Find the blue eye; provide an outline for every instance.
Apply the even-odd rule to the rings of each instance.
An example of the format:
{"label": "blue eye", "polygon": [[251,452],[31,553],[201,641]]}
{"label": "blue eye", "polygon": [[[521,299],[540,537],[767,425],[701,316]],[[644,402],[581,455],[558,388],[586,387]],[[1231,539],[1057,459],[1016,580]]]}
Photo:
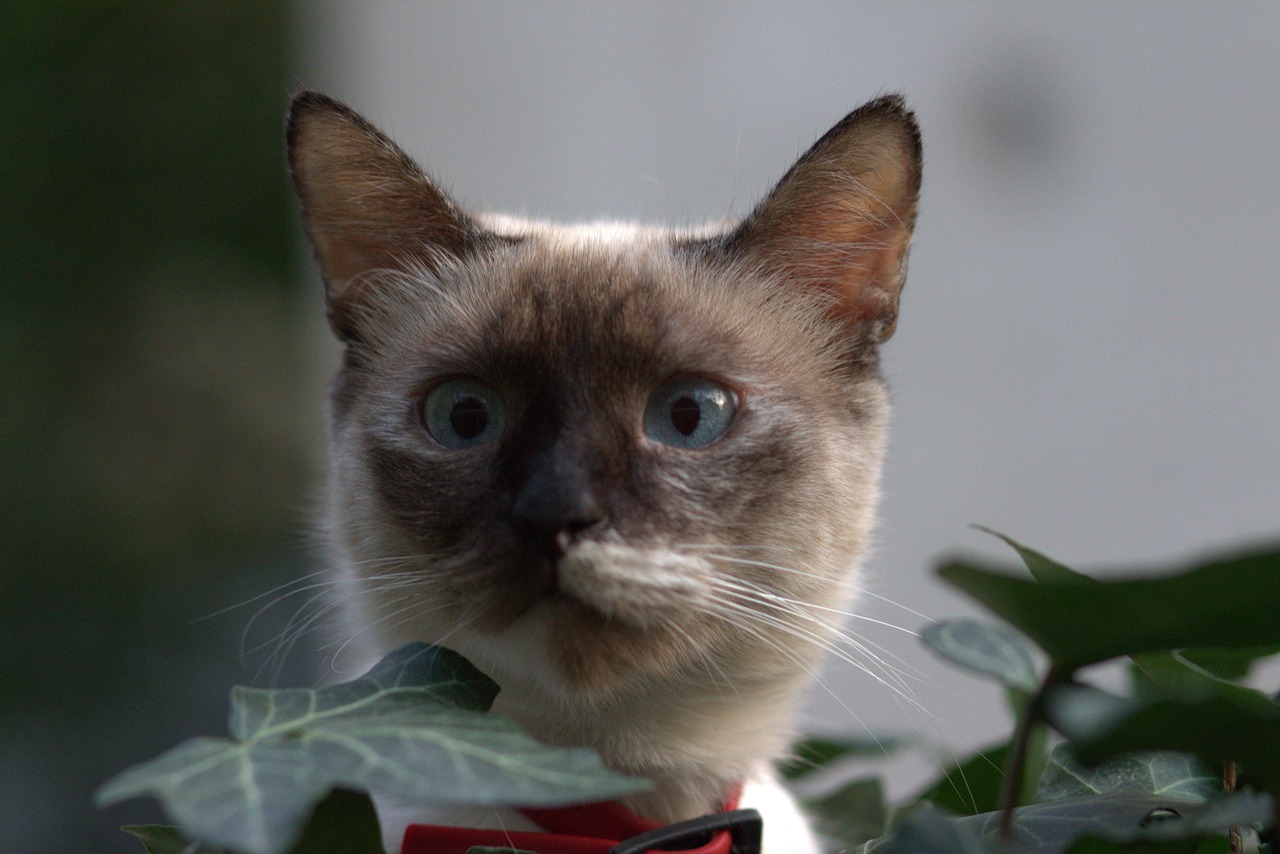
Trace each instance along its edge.
{"label": "blue eye", "polygon": [[701,377],[684,377],[670,380],[660,386],[651,397],[644,415],[644,430],[648,437],[664,444],[685,448],[701,448],[717,440],[727,429],[735,417],[738,406],[737,394],[718,383]]}
{"label": "blue eye", "polygon": [[467,378],[444,381],[429,392],[422,404],[422,421],[428,432],[440,444],[449,449],[463,449],[494,441],[500,437],[505,423],[505,413],[501,400],[495,391],[482,383]]}

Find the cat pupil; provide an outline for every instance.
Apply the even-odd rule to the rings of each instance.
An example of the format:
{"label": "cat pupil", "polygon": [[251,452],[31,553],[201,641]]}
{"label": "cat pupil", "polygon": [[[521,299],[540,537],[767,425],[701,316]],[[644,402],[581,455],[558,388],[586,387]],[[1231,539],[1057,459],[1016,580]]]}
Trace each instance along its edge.
{"label": "cat pupil", "polygon": [[454,403],[449,416],[450,424],[457,435],[464,440],[474,438],[482,433],[488,424],[488,412],[483,402],[472,396],[468,396]]}
{"label": "cat pupil", "polygon": [[671,412],[671,423],[681,434],[687,436],[692,435],[697,428],[701,420],[701,409],[698,403],[691,397],[686,395],[679,398],[673,402]]}

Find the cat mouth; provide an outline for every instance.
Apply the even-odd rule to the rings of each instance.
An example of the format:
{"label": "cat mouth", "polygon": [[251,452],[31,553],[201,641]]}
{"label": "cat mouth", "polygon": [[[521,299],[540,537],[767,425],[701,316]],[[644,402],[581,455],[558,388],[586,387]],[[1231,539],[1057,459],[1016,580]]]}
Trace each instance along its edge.
{"label": "cat mouth", "polygon": [[514,679],[541,682],[548,691],[604,695],[636,679],[677,670],[689,658],[704,655],[708,637],[716,632],[716,621],[708,619],[709,564],[665,548],[639,548],[612,542],[587,541],[574,545],[553,563],[523,569],[523,584],[498,589],[479,631],[502,649],[501,660],[517,663]]}
{"label": "cat mouth", "polygon": [[575,545],[556,562],[552,597],[605,620],[641,630],[648,630],[664,624],[680,623],[703,609],[706,597],[705,562],[664,549],[641,549],[613,543],[588,541]]}

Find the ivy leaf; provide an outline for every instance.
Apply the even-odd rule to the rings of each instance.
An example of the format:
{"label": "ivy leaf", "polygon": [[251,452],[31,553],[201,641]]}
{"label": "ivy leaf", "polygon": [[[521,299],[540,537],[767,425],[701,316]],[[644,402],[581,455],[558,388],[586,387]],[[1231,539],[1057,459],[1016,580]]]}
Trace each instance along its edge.
{"label": "ivy leaf", "polygon": [[1165,752],[1123,755],[1096,766],[1088,766],[1078,760],[1066,744],[1057,747],[1052,751],[1037,793],[1037,802],[1046,803],[1077,798],[1126,792],[1144,792],[1155,796],[1190,801],[1204,802],[1221,791],[1221,780],[1194,757],[1184,754]]}
{"label": "ivy leaf", "polygon": [[125,832],[137,838],[142,844],[148,854],[219,854],[217,850],[201,845],[195,845],[185,838],[177,828],[163,825],[131,825],[120,828]]}
{"label": "ivy leaf", "polygon": [[973,526],[978,530],[998,538],[1002,540],[1019,554],[1028,570],[1036,580],[1045,583],[1070,583],[1075,582],[1088,583],[1095,582],[1094,578],[1069,568],[1037,551],[1001,533],[982,526]]}
{"label": "ivy leaf", "polygon": [[[1020,854],[1061,854],[1069,849],[1077,839],[1090,836],[1113,841],[1127,842],[1142,839],[1164,841],[1175,838],[1195,838],[1203,832],[1199,824],[1191,819],[1206,807],[1199,802],[1140,793],[1115,793],[1107,797],[1090,797],[1064,800],[1022,807],[1015,812],[1013,839]],[[986,838],[998,838],[1000,813],[989,813],[960,820],[971,829]]]}
{"label": "ivy leaf", "polygon": [[973,828],[942,810],[926,804],[907,814],[888,835],[868,842],[854,849],[850,854],[1000,854],[1005,848],[994,840],[985,838]]}
{"label": "ivy leaf", "polygon": [[829,736],[813,736],[804,739],[793,745],[790,757],[777,763],[777,770],[786,780],[795,780],[837,763],[860,758],[880,759],[908,744],[908,739],[896,736],[839,737]]}
{"label": "ivy leaf", "polygon": [[609,772],[591,750],[547,747],[526,736],[511,720],[485,712],[497,691],[496,685],[459,656],[441,648],[413,643],[392,652],[361,679],[325,688],[266,691],[238,688],[232,692],[231,739],[195,738],[117,776],[98,791],[97,802],[106,805],[140,795],[154,795],[188,837],[249,854],[277,854],[289,850],[315,807],[335,787],[383,793],[426,804],[554,806],[608,799],[646,787],[647,783]]}
{"label": "ivy leaf", "polygon": [[1130,670],[1135,696],[1141,699],[1158,699],[1169,696],[1190,700],[1213,696],[1226,697],[1243,706],[1256,708],[1264,713],[1276,704],[1273,700],[1261,692],[1215,674],[1190,660],[1180,651],[1150,653],[1135,656]]}
{"label": "ivy leaf", "polygon": [[1106,797],[1092,796],[1021,807],[1015,811],[1010,847],[1001,842],[999,812],[956,818],[932,808],[912,811],[891,834],[854,849],[854,854],[951,854],[993,854],[999,852],[1023,854],[1110,853],[1119,844],[1150,854],[1195,851],[1199,840],[1235,825],[1257,825],[1266,821],[1271,801],[1263,794],[1239,792],[1218,796],[1207,803],[1140,793],[1114,793]]}
{"label": "ivy leaf", "polygon": [[1272,791],[1280,791],[1280,714],[1280,706],[1274,703],[1268,708],[1240,703],[1231,696],[1220,695],[1191,700],[1171,698],[1135,705],[1074,742],[1075,753],[1085,763],[1095,764],[1124,753],[1160,750],[1170,750],[1194,754],[1214,768],[1234,760],[1240,767],[1240,779]]}
{"label": "ivy leaf", "polygon": [[[1116,828],[1106,834],[1088,835],[1069,848],[1070,854],[1136,850],[1145,852],[1182,851],[1195,851],[1200,854],[1212,851],[1226,851],[1224,830],[1233,827],[1263,828],[1271,819],[1271,800],[1267,795],[1250,790],[1231,793],[1217,792],[1208,802],[1179,807],[1172,803],[1155,811],[1137,828]],[[1125,848],[1117,849],[1116,844],[1123,844]]]}
{"label": "ivy leaf", "polygon": [[[1006,846],[1000,839],[1001,813],[991,812],[969,817],[953,817],[931,806],[913,811],[888,835],[853,850],[855,854],[932,854],[936,853],[991,854],[998,852],[1024,854],[1064,854],[1069,851],[1098,853],[1114,851],[1118,842],[1149,854],[1194,851],[1202,838],[1236,825],[1264,825],[1272,805],[1268,796],[1251,792],[1220,794],[1206,802],[1134,792],[1115,792],[1109,795],[1068,799],[1022,807],[1015,811],[1012,827],[1012,845]],[[1088,839],[1104,840],[1095,844]]]}
{"label": "ivy leaf", "polygon": [[931,624],[922,631],[921,639],[936,652],[947,659],[976,672],[992,676],[1011,687],[1028,694],[1036,692],[1040,684],[1030,645],[1021,635],[1001,625],[969,619],[956,619]]}
{"label": "ivy leaf", "polygon": [[1240,680],[1246,678],[1258,660],[1280,655],[1280,645],[1244,648],[1200,648],[1178,650],[1180,657],[1221,679]]}
{"label": "ivy leaf", "polygon": [[1101,839],[1095,837],[1087,836],[1077,840],[1068,850],[1066,854],[1231,854],[1225,836],[1216,844],[1194,840],[1152,841],[1140,841],[1120,842]]}
{"label": "ivy leaf", "polygon": [[1099,580],[1093,583],[1031,581],[956,560],[939,569],[940,576],[987,606],[1028,636],[1050,655],[1056,669],[1064,673],[1117,656],[1188,647],[1250,647],[1280,643],[1280,621],[1273,617],[1280,608],[1280,550],[1273,549],[1206,562],[1173,576]]}
{"label": "ivy leaf", "polygon": [[[1215,677],[1167,654],[1139,657],[1138,662],[1155,662],[1143,672],[1154,686],[1140,691],[1136,701],[1119,698],[1083,685],[1056,685],[1045,697],[1045,715],[1052,725],[1072,740],[1075,754],[1082,763],[1094,765],[1122,754],[1147,751],[1174,751],[1193,754],[1215,769],[1232,760],[1240,765],[1240,779],[1276,792],[1280,787],[1280,704],[1261,692]],[[1178,676],[1170,678],[1160,668],[1174,668]]]}

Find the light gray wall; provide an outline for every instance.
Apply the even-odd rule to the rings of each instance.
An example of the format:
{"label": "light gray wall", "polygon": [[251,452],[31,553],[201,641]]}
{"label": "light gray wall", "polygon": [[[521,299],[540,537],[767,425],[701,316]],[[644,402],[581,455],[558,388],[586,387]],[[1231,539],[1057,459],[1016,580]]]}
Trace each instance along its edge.
{"label": "light gray wall", "polygon": [[[809,143],[853,107],[882,91],[904,90],[924,125],[926,160],[924,199],[898,333],[885,351],[897,407],[879,547],[870,563],[875,593],[934,618],[968,611],[932,579],[929,566],[954,549],[1004,556],[1003,548],[966,525],[992,525],[1077,566],[1147,563],[1280,534],[1280,282],[1280,4],[959,4],[354,2],[304,3],[297,13],[306,84],[345,98],[383,126],[471,206],[570,220],[604,216],[689,223],[746,211]],[[995,691],[933,662],[910,635],[857,621],[850,626],[920,671],[914,706],[845,666],[831,666],[810,707],[815,726],[913,732],[957,747],[994,738],[1007,728]],[[915,630],[924,618],[875,598],[865,600],[866,615]],[[894,770],[898,790],[925,770]]]}

